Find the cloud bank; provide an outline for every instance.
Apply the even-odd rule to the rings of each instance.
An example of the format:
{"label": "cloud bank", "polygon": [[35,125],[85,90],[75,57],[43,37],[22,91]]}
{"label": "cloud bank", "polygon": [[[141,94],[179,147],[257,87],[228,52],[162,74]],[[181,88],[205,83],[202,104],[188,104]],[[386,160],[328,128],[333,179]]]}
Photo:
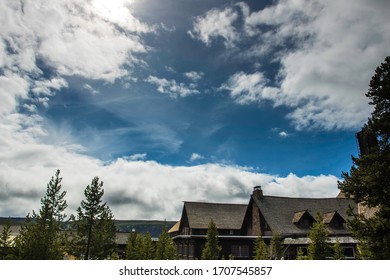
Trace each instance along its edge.
{"label": "cloud bank", "polygon": [[[24,216],[28,213],[39,208],[39,202],[45,191],[46,185],[56,169],[60,168],[63,179],[62,186],[67,191],[68,213],[74,213],[83,198],[83,192],[94,176],[98,176],[104,183],[105,194],[104,198],[113,211],[116,219],[178,219],[181,213],[182,201],[205,201],[239,203],[247,203],[253,187],[261,184],[266,195],[274,195],[298,197],[332,197],[337,195],[337,178],[331,175],[311,176],[299,177],[293,174],[283,177],[259,173],[243,167],[217,164],[206,164],[186,167],[166,165],[153,161],[137,161],[121,158],[107,164],[85,156],[81,156],[66,149],[32,143],[29,147],[24,144],[22,150],[11,158],[7,158],[8,164],[2,164],[0,171],[0,195],[2,199],[0,210],[0,216]],[[4,162],[7,153],[2,153],[0,161]]]}

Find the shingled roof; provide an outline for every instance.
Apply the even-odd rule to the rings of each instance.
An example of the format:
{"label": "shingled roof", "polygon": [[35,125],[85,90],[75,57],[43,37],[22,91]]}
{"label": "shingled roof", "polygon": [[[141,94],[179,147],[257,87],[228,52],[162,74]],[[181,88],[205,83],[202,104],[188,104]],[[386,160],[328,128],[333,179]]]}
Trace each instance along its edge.
{"label": "shingled roof", "polygon": [[[293,222],[300,218],[298,217],[307,211],[312,217],[316,217],[318,212],[322,214],[333,212],[337,212],[345,220],[347,220],[347,216],[346,212],[349,206],[355,207],[356,205],[353,200],[345,198],[294,198],[286,197],[264,196],[260,199],[257,197],[252,195],[252,199],[259,209],[272,231],[277,231],[283,234],[307,234],[307,229],[297,227]],[[347,234],[347,229],[337,229],[333,231],[338,234]]]}
{"label": "shingled roof", "polygon": [[218,229],[241,229],[247,207],[247,204],[230,204],[216,203],[194,202],[184,202],[184,209],[187,215],[188,221],[190,228],[195,229],[207,229],[210,221],[212,219],[216,225]]}

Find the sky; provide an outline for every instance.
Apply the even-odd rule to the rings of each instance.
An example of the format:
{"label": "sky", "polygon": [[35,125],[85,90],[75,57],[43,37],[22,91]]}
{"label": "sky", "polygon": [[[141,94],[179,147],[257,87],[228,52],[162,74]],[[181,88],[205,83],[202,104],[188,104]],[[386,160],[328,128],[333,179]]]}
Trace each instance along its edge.
{"label": "sky", "polygon": [[233,1],[219,0],[66,0],[60,1],[38,0],[2,0],[0,7],[0,216],[23,216],[38,210],[48,182],[58,168],[62,179],[62,189],[66,191],[67,214],[74,213],[83,198],[83,191],[96,175],[104,184],[104,198],[117,219],[180,219],[183,201],[247,203],[253,187],[261,184],[265,195],[300,197],[335,197],[338,193],[337,182],[352,165],[351,155],[358,155],[355,134],[367,120],[373,110],[365,94],[376,67],[389,55],[390,35],[390,3],[386,0],[350,0],[336,1],[314,0]]}

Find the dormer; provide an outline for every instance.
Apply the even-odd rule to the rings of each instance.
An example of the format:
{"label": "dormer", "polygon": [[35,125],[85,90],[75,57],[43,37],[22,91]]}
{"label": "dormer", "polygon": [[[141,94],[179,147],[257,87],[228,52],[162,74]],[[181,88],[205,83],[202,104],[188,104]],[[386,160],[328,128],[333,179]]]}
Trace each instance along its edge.
{"label": "dormer", "polygon": [[295,212],[292,220],[293,224],[301,228],[310,228],[315,221],[315,220],[312,216],[308,211],[309,210],[303,210],[301,211]]}
{"label": "dormer", "polygon": [[345,228],[346,221],[344,219],[337,211],[333,211],[333,212],[324,213],[323,216],[323,222],[331,228],[337,229],[341,229]]}

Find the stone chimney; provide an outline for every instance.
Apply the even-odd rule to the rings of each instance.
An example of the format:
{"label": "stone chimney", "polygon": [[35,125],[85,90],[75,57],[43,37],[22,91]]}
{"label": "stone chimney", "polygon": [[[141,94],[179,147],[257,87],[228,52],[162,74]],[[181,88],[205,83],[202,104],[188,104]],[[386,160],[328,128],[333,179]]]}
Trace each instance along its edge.
{"label": "stone chimney", "polygon": [[260,199],[264,198],[263,197],[263,192],[261,188],[261,186],[256,186],[253,188],[253,192],[252,195],[257,198]]}

